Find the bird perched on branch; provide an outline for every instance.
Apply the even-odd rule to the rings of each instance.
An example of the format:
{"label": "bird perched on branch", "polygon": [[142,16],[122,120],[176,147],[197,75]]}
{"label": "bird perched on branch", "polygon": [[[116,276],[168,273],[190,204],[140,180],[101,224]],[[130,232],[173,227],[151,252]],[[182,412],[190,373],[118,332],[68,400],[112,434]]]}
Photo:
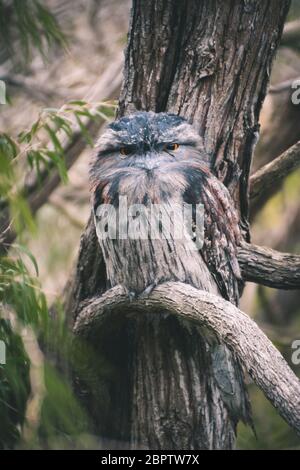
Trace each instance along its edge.
{"label": "bird perched on branch", "polygon": [[[108,280],[111,286],[122,284],[127,288],[130,295],[145,295],[159,283],[169,281],[180,281],[219,295],[237,305],[239,297],[240,273],[237,258],[237,248],[241,238],[237,215],[227,188],[211,173],[208,157],[205,153],[201,139],[193,127],[182,117],[165,113],[139,112],[120,119],[111,124],[98,142],[90,173],[92,200],[96,230],[105,260]],[[211,350],[212,360],[214,364],[215,377],[226,405],[229,409],[235,422],[240,418],[249,421],[249,405],[243,383],[240,365],[224,345],[215,344]],[[154,220],[147,210],[154,206],[161,208],[168,226],[167,231],[160,220],[158,226],[163,236],[152,238],[150,228]],[[196,220],[197,210],[202,206],[204,236],[200,245],[196,234],[202,230]],[[191,222],[189,227],[181,209],[184,205],[191,207]],[[184,229],[181,238],[173,235],[179,225]],[[128,233],[130,222],[132,230]]]}

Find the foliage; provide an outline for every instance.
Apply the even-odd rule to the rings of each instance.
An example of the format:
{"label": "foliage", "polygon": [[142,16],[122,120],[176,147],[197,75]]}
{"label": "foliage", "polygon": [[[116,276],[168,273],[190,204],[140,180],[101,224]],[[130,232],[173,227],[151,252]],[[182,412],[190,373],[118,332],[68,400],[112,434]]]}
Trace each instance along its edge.
{"label": "foliage", "polygon": [[93,145],[93,141],[86,126],[87,120],[110,120],[116,104],[105,102],[97,103],[92,105],[84,101],[72,101],[57,109],[51,108],[43,109],[35,122],[31,125],[30,129],[20,133],[18,137],[14,139],[6,134],[0,134],[0,166],[2,170],[0,174],[0,207],[4,208],[6,204],[9,204],[15,230],[20,234],[25,226],[33,233],[35,227],[26,198],[27,194],[24,188],[24,177],[30,169],[35,173],[38,183],[42,184],[44,175],[48,174],[50,170],[56,169],[63,183],[68,182],[66,159],[66,148],[68,143],[73,137],[76,132],[80,132],[88,145]]}
{"label": "foliage", "polygon": [[[9,321],[2,318],[0,320],[0,340],[5,342],[7,352],[7,363],[4,365],[0,365],[0,419],[1,423],[0,432],[0,449],[13,448],[20,438],[20,427],[23,423],[25,415],[26,405],[30,390],[29,369],[29,360],[26,354],[21,338],[13,331]],[[1,318],[3,312],[1,307]]]}
{"label": "foliage", "polygon": [[15,62],[24,66],[30,58],[30,53],[36,50],[45,57],[50,47],[56,44],[62,46],[66,46],[66,39],[59,26],[53,14],[38,0],[0,0],[0,42],[2,50],[2,55],[9,57]]}
{"label": "foliage", "polygon": [[[19,241],[0,257],[0,341],[6,346],[6,363],[0,365],[0,449],[19,447],[30,448],[68,447],[72,441],[72,448],[83,442],[81,436],[91,430],[86,414],[72,391],[70,374],[65,370],[72,367],[73,374],[80,378],[81,370],[85,369],[85,357],[91,358],[92,352],[83,344],[76,344],[76,355],[72,336],[67,328],[63,310],[59,305],[55,305],[55,315],[51,314],[38,278],[39,274],[37,262],[26,246],[20,243],[25,233],[36,234],[36,225],[27,200],[33,180],[35,188],[41,186],[46,176],[53,171],[58,173],[63,184],[68,182],[66,149],[74,137],[80,133],[88,145],[94,145],[87,126],[92,121],[109,121],[114,116],[115,103],[91,103],[81,100],[67,102],[59,109],[51,108],[43,109],[29,128],[16,136],[0,133],[0,222],[3,214],[8,213]],[[56,45],[66,47],[66,38],[53,14],[39,0],[0,0],[0,62],[10,59],[15,65],[24,67],[36,51],[46,59],[52,46]],[[105,370],[104,364],[97,360],[96,368]],[[41,358],[37,367],[37,356]]]}
{"label": "foliage", "polygon": [[[1,422],[0,441],[0,448],[11,448],[16,445],[41,447],[49,439],[55,442],[59,446],[66,446],[65,442],[88,430],[88,421],[82,408],[73,394],[69,380],[59,370],[58,364],[68,363],[73,340],[65,325],[64,315],[60,308],[56,308],[57,314],[54,318],[50,315],[45,296],[38,281],[38,264],[25,245],[12,245],[8,255],[0,257],[0,340],[4,341],[7,351],[7,364],[0,366],[0,418]],[[41,185],[45,173],[57,170],[63,183],[68,183],[65,147],[77,132],[81,133],[89,145],[93,144],[86,125],[89,120],[102,119],[109,120],[113,114],[115,105],[111,103],[99,103],[92,105],[84,101],[71,101],[59,109],[44,109],[31,127],[14,138],[6,134],[0,134],[0,205],[3,210],[8,204],[15,229],[20,239],[25,231],[34,231],[35,224],[26,199],[23,174],[33,173]],[[43,363],[42,373],[45,390],[45,396],[41,393],[38,425],[28,443],[23,431],[24,427],[28,426],[26,412],[31,395],[35,393],[31,381],[32,361],[26,343],[26,327],[30,328],[43,349],[48,351]],[[73,369],[85,367],[78,359],[78,366],[73,362]],[[84,352],[81,357],[91,357],[83,344]]]}
{"label": "foliage", "polygon": [[[40,287],[36,276],[31,276],[23,258],[24,254],[30,259],[37,271],[37,263],[29,252],[21,246],[14,246],[12,252],[9,257],[2,257],[0,261],[0,298],[1,304],[0,339],[5,342],[7,353],[7,363],[0,367],[0,417],[1,421],[0,440],[0,448],[10,448],[16,445],[38,445],[39,439],[44,439],[60,433],[64,436],[76,435],[79,431],[83,431],[86,420],[80,405],[72,393],[70,385],[67,381],[51,364],[51,358],[61,356],[65,362],[73,339],[67,332],[62,321],[59,328],[58,321],[50,317],[45,296]],[[26,327],[30,327],[43,346],[43,350],[51,349],[52,355],[44,359],[41,380],[44,384],[46,392],[45,396],[37,397],[41,402],[41,409],[34,442],[27,443],[22,434],[22,430],[25,420],[30,394],[39,394],[32,389],[30,372],[32,367],[31,353],[34,362],[34,351],[28,350],[24,347],[27,332]],[[55,350],[53,339],[55,337]]]}
{"label": "foliage", "polygon": [[299,438],[295,432],[291,429],[270,403],[259,389],[252,384],[249,388],[250,399],[253,406],[253,419],[255,426],[257,436],[255,436],[250,428],[240,423],[238,427],[238,432],[237,449],[250,450],[256,449],[259,450],[268,450],[299,449]]}

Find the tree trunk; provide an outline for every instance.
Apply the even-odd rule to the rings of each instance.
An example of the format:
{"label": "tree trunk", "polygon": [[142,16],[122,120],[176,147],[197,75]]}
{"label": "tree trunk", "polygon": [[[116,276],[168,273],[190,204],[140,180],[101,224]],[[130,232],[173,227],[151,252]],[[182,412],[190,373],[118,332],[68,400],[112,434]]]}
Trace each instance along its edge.
{"label": "tree trunk", "polygon": [[[258,131],[258,118],[268,82],[272,60],[279,41],[289,4],[289,0],[235,0],[226,2],[219,0],[134,0],[125,61],[124,81],[119,104],[119,115],[139,110],[170,111],[184,116],[194,123],[203,139],[204,145],[210,157],[212,169],[229,189],[238,209],[245,239],[249,241],[248,218],[248,179],[252,153]],[[97,338],[97,354],[103,355],[113,367],[113,377],[102,382],[102,392],[90,392],[81,384],[81,392],[95,419],[97,431],[106,437],[121,441],[120,445],[134,448],[171,449],[233,448],[235,440],[236,424],[231,418],[221,398],[212,370],[212,357],[197,329],[165,315],[159,316],[142,315],[136,320],[132,319],[124,321],[116,332],[113,325]],[[91,218],[82,237],[77,270],[69,286],[66,304],[67,310],[76,318],[81,308],[82,302],[107,290],[104,264]],[[105,411],[98,413],[105,396]]]}

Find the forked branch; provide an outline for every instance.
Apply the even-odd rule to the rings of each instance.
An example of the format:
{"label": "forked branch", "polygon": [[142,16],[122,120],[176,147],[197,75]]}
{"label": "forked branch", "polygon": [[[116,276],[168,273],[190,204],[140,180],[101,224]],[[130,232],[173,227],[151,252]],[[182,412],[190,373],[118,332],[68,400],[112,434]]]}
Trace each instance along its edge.
{"label": "forked branch", "polygon": [[294,428],[300,435],[300,382],[281,355],[254,321],[232,304],[219,297],[204,291],[200,291],[189,285],[177,282],[170,282],[157,286],[147,298],[139,298],[130,302],[127,294],[121,286],[117,286],[109,290],[102,296],[92,299],[84,305],[76,320],[74,327],[74,334],[85,337],[95,335],[99,328],[104,331],[107,319],[111,329],[113,316],[135,315],[162,312],[177,316],[183,320],[194,322],[199,326],[209,330],[221,341],[234,351],[255,383],[262,389],[266,396],[290,426]]}
{"label": "forked branch", "polygon": [[278,191],[286,176],[287,176],[297,168],[300,167],[300,142],[297,143],[284,152],[272,161],[264,166],[250,177],[250,196],[252,212],[261,209],[266,200]]}

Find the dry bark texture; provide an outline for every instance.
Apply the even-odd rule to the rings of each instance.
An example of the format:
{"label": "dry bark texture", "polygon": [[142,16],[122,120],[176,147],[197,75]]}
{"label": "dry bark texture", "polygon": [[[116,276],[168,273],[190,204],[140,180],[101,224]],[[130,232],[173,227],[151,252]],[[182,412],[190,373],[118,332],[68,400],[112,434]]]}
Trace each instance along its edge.
{"label": "dry bark texture", "polygon": [[252,282],[279,289],[300,289],[300,256],[287,253],[281,253],[269,248],[252,245],[245,243],[239,248],[238,258],[242,273],[243,279]]}
{"label": "dry bark texture", "polygon": [[[240,214],[244,235],[248,240],[248,182],[252,151],[257,138],[259,112],[266,91],[272,60],[279,41],[289,1],[261,0],[230,1],[210,0],[206,1],[134,0],[125,61],[125,75],[120,99],[119,116],[137,110],[171,111],[185,116],[194,123],[202,137],[215,173],[229,188]],[[211,358],[200,340],[196,327],[184,325],[175,318],[161,316],[155,321],[148,315],[118,323],[119,328],[114,330],[113,321],[104,338],[96,337],[100,352],[110,359],[116,371],[115,377],[107,387],[109,398],[106,417],[96,424],[99,431],[109,437],[156,449],[230,448],[234,445],[235,425],[221,399],[211,369]],[[97,296],[107,289],[104,264],[91,218],[82,237],[76,274],[70,283],[66,300],[67,308],[74,318],[80,313],[82,302],[93,296]],[[95,416],[98,399],[88,396],[86,400]]]}
{"label": "dry bark texture", "polygon": [[[77,318],[74,328],[76,334],[86,337],[95,336],[106,328],[105,323],[110,323],[113,314],[122,311],[122,315],[143,314],[156,316],[162,311],[169,315],[201,326],[208,329],[217,340],[221,341],[234,350],[252,378],[258,384],[286,421],[300,433],[300,381],[290,368],[279,352],[260,329],[255,322],[229,302],[222,299],[210,293],[198,290],[191,286],[179,282],[173,283],[168,282],[157,287],[147,299],[139,299],[130,303],[125,289],[120,286],[115,287],[105,293],[102,297],[93,299],[83,307],[82,312]],[[118,316],[114,316],[114,321],[118,322]]]}

